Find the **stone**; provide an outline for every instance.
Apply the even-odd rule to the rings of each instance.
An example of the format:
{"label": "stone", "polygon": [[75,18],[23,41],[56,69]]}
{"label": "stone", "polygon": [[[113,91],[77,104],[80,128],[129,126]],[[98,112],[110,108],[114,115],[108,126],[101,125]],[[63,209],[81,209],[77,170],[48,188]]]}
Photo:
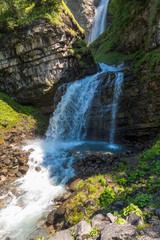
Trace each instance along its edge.
{"label": "stone", "polygon": [[36,166],[35,169],[38,173],[39,172],[41,171],[41,167],[40,166]]}
{"label": "stone", "polygon": [[66,189],[71,191],[75,191],[77,187],[77,186],[82,180],[83,179],[79,178],[73,181],[69,184],[66,184]]}
{"label": "stone", "polygon": [[99,0],[97,0],[96,4],[95,4],[95,0],[80,0],[75,2],[74,0],[68,0],[66,1],[68,6],[74,15],[76,20],[77,20],[80,25],[85,31],[85,41],[88,42],[90,30],[93,23],[95,11],[95,5],[99,5],[98,4]]}
{"label": "stone", "polygon": [[160,217],[160,209],[156,208],[154,212],[156,216]]}
{"label": "stone", "polygon": [[26,174],[27,170],[28,172],[29,167],[27,166],[20,166],[19,171],[21,172],[19,173]]}
{"label": "stone", "polygon": [[66,200],[71,196],[71,192],[67,192],[65,193],[60,197],[60,201],[62,201],[62,202]]}
{"label": "stone", "polygon": [[101,240],[116,240],[114,239],[119,240],[136,240],[136,228],[134,226],[130,225],[120,225],[113,223],[112,223],[108,225],[107,224],[104,230],[102,230],[101,235]]}
{"label": "stone", "polygon": [[102,214],[98,214],[96,215],[92,218],[91,223],[92,228],[98,227],[96,228],[100,231],[102,231],[105,227],[107,222],[107,224],[110,224],[110,222],[108,218],[107,218]]}
{"label": "stone", "polygon": [[76,225],[75,226],[74,230],[75,234],[76,240],[83,240],[83,237],[89,235],[92,229],[89,223],[85,221],[81,221]]}
{"label": "stone", "polygon": [[51,240],[73,240],[73,236],[71,235],[71,231],[72,230],[69,229],[65,230],[58,232],[53,236],[50,238],[48,239]]}
{"label": "stone", "polygon": [[107,216],[112,224],[113,223],[117,220],[117,217],[110,213],[107,213]]}
{"label": "stone", "polygon": [[142,218],[136,215],[138,214],[134,213],[131,213],[127,218],[126,220],[132,225],[142,225],[143,223]]}
{"label": "stone", "polygon": [[[0,58],[0,90],[6,93],[21,103],[27,104],[27,103],[38,106],[46,113],[52,113],[54,109],[54,95],[61,84],[69,82],[79,78],[96,72],[97,67],[91,54],[91,52],[88,54],[81,52],[82,59],[85,64],[83,66],[78,59],[76,54],[70,50],[74,48],[78,49],[82,46],[76,46],[77,41],[84,38],[84,33],[77,23],[73,21],[72,16],[68,14],[63,9],[61,18],[62,16],[64,27],[57,27],[48,22],[46,19],[38,19],[27,25],[27,27],[23,28],[14,34],[7,36],[3,39],[1,37],[0,48],[0,53],[3,57],[3,59]],[[72,29],[77,34],[72,34],[68,29]],[[16,134],[16,131],[11,134]],[[37,33],[37,27],[39,31]]]}

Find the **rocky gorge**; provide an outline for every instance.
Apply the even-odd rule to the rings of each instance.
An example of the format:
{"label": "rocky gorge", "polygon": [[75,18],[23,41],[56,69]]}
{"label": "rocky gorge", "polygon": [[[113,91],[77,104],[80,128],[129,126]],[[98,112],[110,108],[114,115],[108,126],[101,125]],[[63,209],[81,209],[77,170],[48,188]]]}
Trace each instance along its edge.
{"label": "rocky gorge", "polygon": [[[58,173],[54,191],[60,182],[64,185],[65,179],[72,177],[73,170],[76,177],[70,179],[66,184],[66,192],[58,197],[50,197],[53,201],[50,206],[50,213],[47,217],[48,209],[35,225],[36,230],[31,233],[27,239],[79,240],[84,239],[120,240],[135,239],[147,240],[160,238],[159,189],[160,150],[159,132],[160,126],[159,103],[159,1],[145,1],[144,5],[140,3],[126,3],[118,0],[110,2],[109,8],[110,26],[89,48],[84,41],[84,31],[80,27],[85,27],[87,41],[94,14],[95,8],[99,3],[91,1],[86,2],[82,1],[75,2],[68,0],[67,4],[75,16],[76,21],[63,1],[60,12],[61,17],[56,24],[47,18],[40,17],[23,26],[12,29],[10,34],[2,35],[0,43],[0,90],[19,102],[26,105],[21,106],[7,96],[0,92],[0,183],[2,188],[0,197],[1,221],[2,230],[6,224],[3,214],[3,209],[15,199],[17,202],[15,206],[24,210],[26,206],[25,201],[16,189],[16,179],[23,178],[29,167],[38,175],[42,174],[40,178],[45,181],[44,172],[49,169],[49,179],[55,180]],[[68,136],[73,140],[77,139],[74,135],[74,126],[76,134],[82,128],[81,137],[86,130],[86,140],[102,141],[109,142],[110,131],[113,118],[112,114],[113,108],[108,110],[108,106],[114,105],[115,84],[119,70],[124,73],[122,91],[117,101],[114,143],[121,144],[127,148],[119,147],[116,153],[112,148],[97,150],[95,145],[92,150],[85,151],[70,149],[55,153],[51,151],[53,147],[49,141],[51,136],[56,136],[49,133],[53,127],[58,137],[64,139],[64,136]],[[40,147],[44,152],[33,160],[32,153],[37,151],[34,145],[29,151],[22,150],[22,146],[26,143],[26,139],[34,139],[35,144],[38,144],[37,136],[44,137],[48,124],[49,115],[62,101],[66,103],[63,114],[68,115],[66,119],[62,113],[59,120],[58,111],[53,114],[49,123],[50,127],[46,135],[48,140],[42,140]],[[92,86],[96,90],[92,99],[89,85],[90,77],[83,78],[102,70],[95,64],[94,57],[97,62],[103,61],[108,64],[117,64],[116,69],[100,73]],[[85,109],[86,104],[76,105],[81,98],[80,89],[88,93],[81,96],[83,101],[88,94],[91,99],[90,109],[79,116],[88,117],[86,123],[72,116],[74,111]],[[121,29],[124,33],[117,31],[117,35],[113,31],[117,17],[116,13],[120,16],[119,29],[124,24],[125,28]],[[0,238],[7,240],[17,239],[13,234],[7,235],[0,231]],[[74,100],[67,105],[69,97],[65,98],[70,86],[74,87],[71,92]],[[88,83],[80,80],[71,85],[70,82],[81,78],[88,79]],[[10,200],[4,200],[3,195],[10,191]],[[25,228],[19,236],[18,240],[24,240]],[[127,4],[128,8],[120,9],[122,3]],[[132,18],[125,13],[126,9],[130,10]],[[123,16],[128,17],[129,21],[125,25]],[[79,129],[75,127],[74,118],[79,124]],[[32,107],[27,104],[40,108],[42,112]],[[118,70],[118,65],[124,61],[123,65]],[[42,195],[44,206],[47,201]],[[101,83],[95,88],[98,79]],[[43,162],[39,164],[42,155],[43,155]],[[116,11],[115,3],[120,8]],[[71,131],[70,135],[67,130],[67,126]],[[46,150],[46,142],[50,150]],[[24,187],[23,196],[27,192]],[[60,96],[56,96],[57,89]],[[59,144],[63,146],[63,140]],[[64,163],[64,155],[67,160]],[[47,189],[51,185],[45,185]],[[34,192],[39,196],[35,188]],[[62,129],[56,128],[60,125]],[[49,192],[45,192],[46,197]]]}

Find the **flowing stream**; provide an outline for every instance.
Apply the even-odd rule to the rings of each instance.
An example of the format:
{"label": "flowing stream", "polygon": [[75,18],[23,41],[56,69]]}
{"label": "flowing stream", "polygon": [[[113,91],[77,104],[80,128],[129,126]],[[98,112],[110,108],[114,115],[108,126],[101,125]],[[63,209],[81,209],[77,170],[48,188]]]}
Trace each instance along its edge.
{"label": "flowing stream", "polygon": [[[74,161],[74,157],[71,153],[72,149],[79,149],[83,150],[83,144],[85,148],[90,147],[107,150],[113,150],[113,146],[119,148],[113,144],[115,129],[116,112],[118,105],[118,101],[121,91],[121,87],[123,80],[123,74],[121,71],[121,66],[115,68],[104,64],[100,64],[102,72],[68,84],[66,90],[50,120],[49,127],[46,134],[46,139],[42,140],[38,139],[28,143],[28,145],[23,148],[26,150],[33,149],[29,162],[29,169],[26,175],[12,184],[10,190],[7,195],[0,197],[7,202],[6,207],[0,211],[0,239],[4,240],[8,237],[12,240],[26,240],[31,238],[33,233],[38,227],[37,223],[40,219],[48,214],[54,208],[54,198],[64,192],[64,183],[70,178],[74,176],[74,171],[72,168],[72,162]],[[110,144],[104,143],[86,143],[85,140],[87,129],[87,123],[93,99],[98,87],[102,82],[100,76],[104,72],[115,72],[115,79],[111,81],[109,77],[107,84],[114,84],[114,91],[113,102],[110,107],[111,107],[112,115],[110,137]],[[37,171],[37,166],[40,169]]]}
{"label": "flowing stream", "polygon": [[107,24],[107,12],[108,8],[109,0],[101,0],[98,7],[95,12],[95,16],[93,26],[92,26],[88,42],[89,44],[94,41],[94,40],[98,38],[99,35],[103,33],[106,28]]}

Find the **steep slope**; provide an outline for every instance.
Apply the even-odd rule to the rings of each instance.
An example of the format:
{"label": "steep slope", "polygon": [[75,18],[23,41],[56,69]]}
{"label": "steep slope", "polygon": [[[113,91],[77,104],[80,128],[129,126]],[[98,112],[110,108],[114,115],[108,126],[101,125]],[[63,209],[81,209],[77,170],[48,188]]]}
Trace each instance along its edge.
{"label": "steep slope", "polygon": [[85,31],[85,41],[88,42],[89,34],[94,18],[95,10],[95,5],[98,4],[99,0],[97,2],[94,0],[87,0],[89,1],[82,0],[78,1],[72,0],[67,0],[67,4],[70,9],[74,15],[76,19],[80,25]]}
{"label": "steep slope", "polygon": [[[158,0],[135,1],[111,0],[109,10],[113,17],[113,21],[105,32],[94,42],[90,46],[93,54],[97,62],[104,62],[108,64],[116,64],[125,61],[125,72],[123,90],[119,104],[119,109],[117,117],[117,141],[131,142],[135,142],[139,141],[143,143],[146,140],[154,138],[160,130],[160,86],[159,82],[160,76],[160,16],[160,1]],[[113,90],[105,88],[105,83],[103,88],[99,94],[101,96],[99,99],[103,114],[98,107],[94,106],[90,122],[90,129],[99,129],[98,132],[101,132],[101,138],[106,139],[107,133],[110,127],[110,113],[105,111],[109,102],[113,97]]]}
{"label": "steep slope", "polygon": [[58,9],[60,16],[55,20],[50,13],[45,13],[43,18],[38,18],[26,25],[22,26],[21,25],[9,34],[1,38],[0,49],[0,90],[7,93],[21,103],[33,104],[41,108],[45,112],[51,113],[54,107],[53,98],[59,84],[77,79],[77,78],[96,71],[95,64],[90,52],[86,45],[82,40],[84,37],[84,30],[80,27],[63,1]]}

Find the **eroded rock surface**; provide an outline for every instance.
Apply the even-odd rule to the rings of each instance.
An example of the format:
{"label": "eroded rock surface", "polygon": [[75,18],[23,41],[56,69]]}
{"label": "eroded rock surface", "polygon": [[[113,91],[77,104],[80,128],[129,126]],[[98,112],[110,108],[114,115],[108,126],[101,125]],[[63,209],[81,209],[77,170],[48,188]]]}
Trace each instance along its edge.
{"label": "eroded rock surface", "polygon": [[87,0],[89,1],[83,0],[78,1],[72,0],[67,0],[67,4],[70,9],[74,15],[76,19],[80,25],[85,31],[85,39],[87,43],[89,36],[89,34],[90,30],[93,23],[95,12],[95,5],[97,6],[99,4],[99,0],[95,1],[96,0]]}
{"label": "eroded rock surface", "polygon": [[38,106],[45,112],[51,113],[54,109],[53,98],[56,91],[59,85],[65,82],[69,82],[75,80],[79,77],[96,72],[94,61],[90,53],[84,49],[79,53],[75,52],[73,48],[79,49],[84,46],[76,45],[77,40],[84,38],[84,34],[72,17],[64,11],[62,15],[64,23],[58,26],[54,26],[44,19],[37,20],[10,36],[1,39],[0,48],[0,90],[8,94],[13,97],[18,101],[22,103],[29,103]]}

